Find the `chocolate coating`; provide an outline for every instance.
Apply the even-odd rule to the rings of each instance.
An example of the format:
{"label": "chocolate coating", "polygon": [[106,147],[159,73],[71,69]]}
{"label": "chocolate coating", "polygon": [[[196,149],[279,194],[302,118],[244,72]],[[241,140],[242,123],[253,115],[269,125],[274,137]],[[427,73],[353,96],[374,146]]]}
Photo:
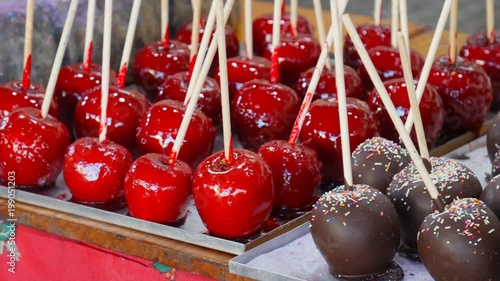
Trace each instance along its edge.
{"label": "chocolate coating", "polygon": [[480,201],[472,198],[458,199],[448,206],[442,213],[434,213],[426,217],[420,228],[418,239],[418,248],[422,261],[432,277],[436,280],[452,280],[456,281],[483,280],[500,280],[500,222],[493,212]]}
{"label": "chocolate coating", "polygon": [[500,113],[498,114],[497,114],[489,131],[488,130],[487,139],[487,149],[490,160],[493,163],[495,155],[500,148]]}
{"label": "chocolate coating", "polygon": [[391,141],[381,137],[373,137],[360,144],[352,154],[352,166],[354,184],[365,184],[377,189],[385,194],[387,189],[395,174],[399,173],[411,160],[406,149]]}
{"label": "chocolate coating", "polygon": [[494,177],[500,174],[500,150],[498,150],[495,154],[492,163],[492,170],[491,177]]}
{"label": "chocolate coating", "polygon": [[346,278],[353,277],[362,277],[379,274],[389,269],[393,258],[397,250],[400,240],[399,220],[396,212],[389,199],[379,191],[366,185],[354,185],[352,191],[346,191],[344,185],[338,188],[323,194],[314,207],[311,220],[311,235],[317,247],[328,264],[330,272],[336,277]]}
{"label": "chocolate coating", "polygon": [[[395,175],[393,180],[387,190],[387,195],[392,201],[398,213],[402,229],[402,235],[403,243],[411,249],[416,250],[417,242],[417,234],[422,221],[430,214],[437,209],[426,188],[414,164],[411,163],[399,173]],[[442,157],[431,157],[430,161],[432,166],[432,170],[430,176],[439,193],[439,198],[443,206],[452,203],[456,198],[468,198],[466,197],[479,198],[482,190],[480,182],[471,170],[456,160]]]}
{"label": "chocolate coating", "polygon": [[496,215],[500,220],[500,176],[495,176],[486,186],[482,193],[480,198]]}

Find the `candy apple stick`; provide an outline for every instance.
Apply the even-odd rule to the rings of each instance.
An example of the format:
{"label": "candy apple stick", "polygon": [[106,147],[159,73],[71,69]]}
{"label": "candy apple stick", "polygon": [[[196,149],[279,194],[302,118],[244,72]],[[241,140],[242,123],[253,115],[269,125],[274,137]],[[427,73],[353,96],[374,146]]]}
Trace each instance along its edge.
{"label": "candy apple stick", "polygon": [[373,12],[374,22],[376,26],[378,26],[380,25],[382,16],[382,10],[383,0],[375,0],[374,13]]}
{"label": "candy apple stick", "polygon": [[166,46],[167,45],[169,44],[169,35],[170,37],[169,30],[170,29],[169,22],[169,7],[168,0],[161,0],[161,32],[162,40]]}
{"label": "candy apple stick", "polygon": [[495,20],[494,9],[494,0],[486,0],[486,9],[487,17],[486,15],[487,21],[487,35],[490,42],[491,43],[493,43],[495,39],[495,28],[494,24]]}
{"label": "candy apple stick", "polygon": [[201,11],[201,0],[192,0],[191,3],[192,3],[193,13],[192,27],[191,42],[190,58],[191,60],[197,55],[199,43],[199,31],[200,27]]}
{"label": "candy apple stick", "polygon": [[87,12],[86,27],[85,39],[84,50],[83,69],[88,72],[90,71],[91,67],[92,60],[93,42],[93,38],[94,26],[95,16],[96,0],[88,0]]}
{"label": "candy apple stick", "polygon": [[110,70],[111,45],[112,11],[113,0],[105,0],[104,17],[103,40],[103,55],[102,68],[101,101],[101,109],[99,139],[100,142],[104,142],[106,140],[107,130],[107,112],[109,92]]}
{"label": "candy apple stick", "polygon": [[457,24],[458,18],[457,20],[458,14],[458,0],[453,0],[451,9],[450,20],[449,41],[449,54],[451,62],[451,63],[455,63],[457,54]]}
{"label": "candy apple stick", "polygon": [[431,197],[435,202],[438,208],[442,210],[441,202],[438,199],[439,193],[434,185],[422,159],[419,156],[416,148],[411,139],[410,135],[405,129],[404,125],[396,110],[396,109],[379,76],[363,44],[349,15],[344,15],[342,18],[344,24],[350,37],[353,42],[360,57],[379,95],[402,140],[410,155]]}
{"label": "candy apple stick", "polygon": [[251,60],[253,57],[253,36],[252,15],[252,1],[250,0],[245,0],[245,8],[244,6],[245,14],[245,41],[246,55],[247,59]]}
{"label": "candy apple stick", "polygon": [[142,1],[143,0],[134,0],[130,17],[125,41],[123,51],[122,57],[121,59],[119,72],[117,80],[117,86],[122,89],[125,85],[127,73],[130,56],[134,39],[137,23]]}
{"label": "candy apple stick", "polygon": [[292,36],[296,36],[297,34],[297,30],[298,12],[298,0],[291,0],[290,15],[290,20],[292,32]]}
{"label": "candy apple stick", "polygon": [[26,16],[25,25],[25,36],[24,53],[23,76],[22,85],[23,89],[28,90],[31,84],[31,62],[32,46],[33,30],[34,8],[34,0],[27,0]]}
{"label": "candy apple stick", "polygon": [[[313,0],[314,9],[317,25],[318,35],[320,42],[325,42],[326,37],[325,32],[325,27],[323,17],[323,11],[321,3],[321,0]],[[327,60],[326,63],[326,68],[331,71],[331,65],[329,60]]]}
{"label": "candy apple stick", "polygon": [[397,35],[396,35],[399,29],[399,0],[392,0],[391,13],[391,46],[394,48],[398,47],[397,46]]}
{"label": "candy apple stick", "polygon": [[407,0],[399,0],[400,10],[400,16],[401,30],[405,38],[405,42],[407,42],[406,47],[407,45],[407,53],[410,54],[410,43],[409,30],[408,19],[407,4]]}
{"label": "candy apple stick", "polygon": [[274,3],[273,24],[272,35],[272,48],[271,67],[270,80],[274,83],[279,83],[279,71],[278,50],[280,41],[281,23],[282,11],[280,10],[285,0],[275,0]]}
{"label": "candy apple stick", "polygon": [[65,22],[56,54],[50,75],[45,94],[42,106],[41,113],[42,118],[47,118],[50,106],[53,96],[59,72],[64,55],[68,42],[71,30],[75,17],[78,6],[78,0],[72,0],[68,12],[67,17]]}

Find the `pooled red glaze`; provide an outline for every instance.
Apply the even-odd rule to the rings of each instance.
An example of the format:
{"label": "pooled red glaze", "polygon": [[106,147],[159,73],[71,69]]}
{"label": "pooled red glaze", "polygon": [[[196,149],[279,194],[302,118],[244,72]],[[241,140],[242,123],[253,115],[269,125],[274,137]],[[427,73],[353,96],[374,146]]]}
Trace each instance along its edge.
{"label": "pooled red glaze", "polygon": [[[439,95],[431,85],[427,84],[425,89],[419,106],[423,123],[424,130],[428,147],[433,147],[441,133],[445,116],[445,112],[443,107],[443,103]],[[383,126],[381,126],[381,136],[395,142],[399,142],[400,137],[389,116],[377,91],[373,90],[369,95],[367,101],[372,111]],[[410,108],[410,104],[406,84],[403,78],[399,78],[384,82],[384,85],[396,109],[399,116],[404,123],[407,119]],[[417,143],[414,129],[412,133],[414,143]],[[415,80],[415,85],[418,83]]]}
{"label": "pooled red glaze", "polygon": [[310,206],[313,202],[315,189],[321,181],[321,164],[314,150],[301,144],[291,144],[286,141],[280,140],[274,140],[262,145],[257,153],[264,159],[271,169],[273,177],[273,181],[275,193],[274,208],[281,211],[289,211]]}
{"label": "pooled red glaze", "polygon": [[[301,73],[316,65],[321,52],[321,45],[318,40],[311,35],[307,34],[300,34],[296,36],[286,35],[282,35],[278,49],[278,55],[280,79],[281,83],[289,86],[293,86],[299,78]],[[263,56],[271,61],[272,55],[272,47],[270,43],[264,51]]]}
{"label": "pooled red glaze", "polygon": [[[376,69],[378,74],[383,81],[404,77],[399,50],[398,49],[386,46],[378,46],[369,50],[368,53]],[[411,49],[410,57],[411,61],[411,68],[413,76],[416,80],[420,76],[425,60],[421,54]],[[372,82],[364,66],[362,65],[359,70],[359,74],[364,84],[367,91],[371,91],[373,88]]]}
{"label": "pooled red glaze", "polygon": [[484,69],[490,78],[493,90],[493,96],[492,109],[496,110],[500,109],[500,32],[496,32],[494,41],[490,42],[486,36],[485,32],[472,35],[467,41],[460,51],[460,55],[466,59],[473,61]]}
{"label": "pooled red glaze", "polygon": [[[264,51],[271,42],[272,41],[273,19],[273,14],[265,14],[260,16],[253,21],[253,38],[254,54],[262,56]],[[306,34],[313,35],[313,29],[311,25],[307,19],[303,16],[299,15],[297,19],[297,34]],[[281,26],[281,35],[290,34],[292,33],[291,25],[290,14],[287,13],[282,15],[280,24]]]}
{"label": "pooled red glaze", "polygon": [[241,143],[247,148],[256,150],[263,144],[271,140],[276,139],[286,140],[290,134],[295,120],[301,104],[297,95],[293,89],[281,84],[274,84],[265,80],[253,80],[245,84],[237,93],[232,102],[231,111],[232,120],[234,131],[238,136]]}
{"label": "pooled red glaze", "polygon": [[[332,98],[337,99],[336,77],[333,65],[331,70],[324,69],[321,74],[313,99],[314,100],[321,98],[326,99]],[[344,74],[345,80],[346,96],[365,100],[366,97],[363,84],[361,79],[355,70],[348,66],[344,66]],[[312,77],[316,68],[314,67],[302,73],[299,78],[294,87],[299,97],[304,98],[306,94]]]}
{"label": "pooled red glaze", "polygon": [[150,153],[138,158],[132,165],[125,178],[124,188],[127,205],[131,216],[149,221],[165,224],[174,225],[178,225],[182,223],[186,217],[192,192],[192,171],[187,163],[180,161],[176,161],[174,165],[167,164],[166,156],[154,153]]}
{"label": "pooled red glaze", "polygon": [[[213,78],[207,77],[201,90],[199,99],[197,103],[197,108],[203,112],[206,116],[211,118],[216,123],[218,123],[221,116],[221,92],[218,83]],[[158,88],[158,94],[156,98],[156,101],[167,99],[177,100],[183,103],[189,86],[189,72],[179,72],[179,73],[169,76],[165,82],[160,86]]]}
{"label": "pooled red glaze", "polygon": [[[29,107],[30,108],[36,108],[41,109],[45,93],[45,89],[44,86],[36,84],[31,84],[29,90],[24,90],[22,87],[22,81],[11,81],[0,86],[0,119],[7,116],[16,109]],[[56,118],[59,118],[59,106],[53,98],[50,105],[49,114]]]}
{"label": "pooled red glaze", "polygon": [[69,146],[65,154],[63,174],[65,182],[71,193],[74,200],[86,204],[100,204],[118,201],[123,201],[123,185],[126,174],[133,161],[132,156],[128,150],[122,146],[112,142],[106,141],[101,143],[98,138],[84,137],[77,140]]}
{"label": "pooled red glaze", "polygon": [[444,132],[449,135],[454,135],[464,133],[468,131],[477,131],[482,125],[489,111],[493,99],[491,83],[485,71],[479,66],[458,56],[455,64],[451,63],[448,56],[440,56],[434,64],[431,70],[428,81],[437,91],[443,101],[445,112],[445,119],[443,127]]}
{"label": "pooled red glaze", "polygon": [[241,149],[235,149],[233,153],[233,159],[231,163],[226,163],[223,152],[218,152],[210,156],[201,163],[194,173],[193,188],[194,201],[201,218],[211,235],[229,239],[245,238],[257,234],[263,227],[270,215],[273,206],[274,194],[271,170],[263,159],[255,153]]}
{"label": "pooled red glaze", "polygon": [[[54,98],[60,106],[60,120],[63,121],[72,135],[74,113],[76,106],[83,96],[85,92],[100,85],[101,81],[101,66],[97,64],[90,64],[90,71],[85,71],[84,68],[83,63],[68,65],[61,68],[58,77],[54,94]],[[112,69],[110,72],[110,84],[114,85],[116,82],[116,74]]]}
{"label": "pooled red glaze", "polygon": [[[360,37],[363,44],[367,50],[379,46],[391,46],[391,33],[390,26],[384,25],[379,25],[379,26],[368,24],[356,26],[357,33]],[[345,38],[344,49],[344,59],[346,64],[350,66],[356,70],[362,65],[362,62],[351,39],[347,34]]]}
{"label": "pooled red glaze", "polygon": [[[300,134],[300,138],[303,144],[315,150],[319,158],[323,165],[322,175],[325,182],[332,182],[338,184],[343,184],[344,179],[343,174],[341,150],[340,125],[337,102],[333,100],[320,99],[313,102],[305,118],[302,130]],[[367,139],[372,137],[379,136],[379,123],[375,115],[372,114],[366,102],[353,98],[347,98],[347,105],[350,139],[350,148],[352,152],[361,143]]]}
{"label": "pooled red glaze", "polygon": [[[186,109],[181,102],[172,100],[162,100],[152,105],[140,122],[136,137],[137,147],[140,154],[153,153],[158,153],[166,155],[170,154]],[[183,161],[190,165],[190,167],[195,167],[212,152],[216,132],[211,119],[206,116],[200,111],[196,110],[192,116],[190,125],[186,133],[178,159]]]}
{"label": "pooled red glaze", "polygon": [[53,185],[61,170],[65,151],[70,142],[69,134],[63,123],[49,115],[46,119],[42,119],[40,109],[30,108],[23,108],[15,110],[0,123],[0,183],[5,184],[10,181],[8,179],[14,172],[15,178],[16,186],[36,188]]}
{"label": "pooled red glaze", "polygon": [[[227,63],[228,67],[228,78],[230,99],[232,100],[236,94],[237,91],[242,88],[243,84],[252,80],[259,79],[270,80],[271,63],[268,59],[256,56],[253,56],[252,60],[250,60],[245,56],[238,56],[240,57],[229,58]],[[215,73],[215,79],[220,82],[219,70],[218,68]]]}
{"label": "pooled red glaze", "polygon": [[[114,86],[109,86],[109,93],[107,115],[107,119],[108,127],[107,138],[111,141],[121,145],[132,151],[135,149],[135,136],[140,120],[148,109],[149,103],[144,95],[136,91],[125,89],[120,89]],[[74,131],[77,138],[86,137],[98,137],[100,128],[101,102],[101,87],[98,86],[85,93],[84,96],[76,106],[74,117]]]}
{"label": "pooled red glaze", "polygon": [[186,71],[189,69],[190,59],[190,52],[188,46],[183,43],[171,39],[167,48],[165,48],[162,41],[155,42],[141,49],[135,58],[133,69],[135,83],[143,88],[148,94],[153,96],[156,92],[158,87],[165,81],[168,76],[182,71]]}

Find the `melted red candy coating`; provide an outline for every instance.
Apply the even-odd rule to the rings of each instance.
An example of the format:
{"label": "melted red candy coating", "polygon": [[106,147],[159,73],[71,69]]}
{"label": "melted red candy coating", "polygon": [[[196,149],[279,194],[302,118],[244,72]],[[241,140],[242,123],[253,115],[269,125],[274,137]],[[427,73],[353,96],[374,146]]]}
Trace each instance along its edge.
{"label": "melted red candy coating", "polygon": [[189,202],[191,198],[192,188],[192,171],[187,163],[180,161],[176,161],[174,165],[168,165],[166,157],[160,154],[151,153],[138,158],[132,165],[126,176],[124,185],[125,197],[131,216],[141,219],[159,223],[170,224],[175,224],[185,218],[187,214]]}
{"label": "melted red candy coating", "polygon": [[[357,25],[356,29],[366,49],[369,50],[372,48],[379,46],[391,46],[391,34],[390,27],[386,25],[374,26],[376,25]],[[357,70],[362,64],[361,60],[349,36],[347,34],[345,38],[344,49],[344,59],[346,64]]]}
{"label": "melted red candy coating", "polygon": [[[305,118],[302,130],[300,134],[300,138],[303,144],[315,150],[319,158],[323,165],[322,175],[324,181],[334,182],[338,184],[343,183],[343,175],[341,151],[340,124],[338,110],[338,104],[333,100],[319,99],[312,103],[310,109]],[[350,139],[350,148],[353,152],[357,146],[367,139],[375,136],[379,136],[379,124],[376,116],[372,114],[366,102],[353,98],[347,98],[347,105]]]}
{"label": "melted red candy coating", "polygon": [[[149,106],[147,99],[139,92],[127,89],[120,89],[114,86],[110,86],[107,113],[108,132],[107,137],[109,140],[121,145],[132,151],[135,149],[135,137],[138,125],[140,120],[145,113]],[[86,137],[98,137],[100,128],[101,102],[101,86],[89,90],[76,106],[74,118],[74,130],[77,138]]]}
{"label": "melted red candy coating", "polygon": [[40,187],[52,185],[61,171],[63,159],[66,148],[70,143],[68,131],[62,123],[49,115],[46,119],[42,119],[40,109],[30,108],[15,109],[8,117],[5,117],[0,125],[0,183],[5,184],[9,183],[9,178],[14,172],[15,176],[16,186],[21,187]]}
{"label": "melted red candy coating", "polygon": [[[45,89],[44,86],[36,84],[30,84],[30,88],[27,90],[22,89],[22,81],[11,81],[0,86],[0,118],[6,117],[15,110],[21,108],[36,108],[41,109],[45,93]],[[53,98],[49,110],[49,114],[57,118],[59,117],[59,105]]]}
{"label": "melted red candy coating", "polygon": [[260,231],[269,217],[273,206],[274,194],[271,170],[263,159],[255,153],[240,149],[235,149],[233,153],[233,159],[231,163],[226,163],[223,152],[219,152],[210,156],[202,162],[194,173],[193,192],[195,204],[200,216],[211,235],[231,239],[249,237]]}

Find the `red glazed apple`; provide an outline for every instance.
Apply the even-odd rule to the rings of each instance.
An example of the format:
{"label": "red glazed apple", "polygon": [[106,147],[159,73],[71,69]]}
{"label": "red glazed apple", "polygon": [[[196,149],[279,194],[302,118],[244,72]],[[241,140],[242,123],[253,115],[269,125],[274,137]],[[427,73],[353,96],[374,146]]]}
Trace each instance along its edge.
{"label": "red glazed apple", "polygon": [[312,205],[314,198],[314,191],[321,181],[321,162],[319,161],[315,151],[301,144],[291,144],[286,141],[280,140],[274,140],[262,145],[257,153],[264,159],[271,169],[273,178],[274,190],[275,195],[274,206],[275,210],[281,215],[288,215],[297,211],[303,211]]}
{"label": "red glazed apple", "polygon": [[[207,77],[201,90],[200,97],[197,103],[197,108],[203,112],[206,116],[211,118],[216,123],[218,123],[221,115],[221,95],[219,85],[213,78]],[[170,99],[182,102],[184,101],[189,85],[189,72],[179,72],[179,73],[169,76],[163,84],[158,89],[158,94],[155,101],[166,99]]]}
{"label": "red glazed apple", "polygon": [[445,112],[445,119],[443,127],[445,133],[449,136],[453,136],[470,131],[476,132],[482,125],[489,111],[492,101],[492,88],[489,78],[484,70],[479,66],[458,56],[455,64],[451,63],[448,56],[440,56],[434,64],[431,70],[428,81],[437,91],[443,101]]}
{"label": "red glazed apple", "polygon": [[37,188],[53,185],[61,170],[65,151],[70,142],[69,134],[63,123],[49,115],[46,119],[42,119],[40,109],[30,108],[15,109],[9,116],[4,118],[0,125],[0,183],[7,184],[10,173],[15,173],[16,177],[16,186],[20,187]]}
{"label": "red glazed apple", "polygon": [[186,71],[189,69],[190,57],[189,47],[182,43],[171,39],[167,47],[164,46],[165,43],[160,41],[147,46],[140,50],[135,59],[133,70],[135,83],[143,88],[149,95],[154,96],[158,87],[165,81],[168,76],[182,71]]}
{"label": "red glazed apple", "polygon": [[[158,153],[168,155],[172,148],[178,132],[179,127],[185,112],[185,108],[181,102],[170,100],[163,100],[152,105],[141,121],[138,130],[136,138],[137,147],[140,154],[153,153]],[[216,132],[211,119],[206,116],[200,111],[196,110],[191,118],[191,122],[183,142],[178,158],[193,167],[195,167],[212,152]]]}
{"label": "red glazed apple", "polygon": [[471,36],[461,50],[460,55],[466,59],[473,61],[484,69],[488,75],[489,75],[493,90],[493,96],[492,109],[496,110],[500,109],[500,32],[496,32],[495,39],[492,43],[489,41],[484,32],[482,32]]}
{"label": "red glazed apple", "polygon": [[[27,90],[23,89],[21,81],[11,81],[0,86],[0,118],[6,117],[15,110],[21,108],[31,107],[40,109],[43,103],[45,93],[45,89],[42,85],[34,84],[30,84],[30,88]],[[59,117],[59,105],[52,99],[49,111],[50,115],[57,118]]]}
{"label": "red glazed apple", "polygon": [[127,149],[115,143],[108,141],[100,142],[98,138],[85,137],[77,140],[69,146],[65,154],[63,174],[65,182],[73,197],[72,200],[82,204],[113,210],[124,208],[123,199],[124,192],[123,187],[124,179],[127,172],[133,161],[132,155]]}
{"label": "red glazed apple", "polygon": [[193,193],[195,204],[201,218],[211,235],[228,239],[247,238],[259,233],[270,215],[273,206],[274,194],[271,170],[263,159],[255,153],[241,149],[234,149],[232,162],[227,163],[222,152],[215,153],[203,161],[195,171],[193,183]]}
{"label": "red glazed apple", "polygon": [[[420,102],[420,110],[425,134],[428,147],[433,147],[441,133],[445,116],[445,112],[443,107],[443,103],[439,95],[431,85],[427,84]],[[384,81],[384,85],[399,115],[404,123],[407,119],[410,108],[410,104],[406,84],[403,78]],[[377,91],[373,90],[369,95],[367,101],[372,111],[383,126],[381,126],[381,136],[398,143],[400,138],[383,104]],[[416,137],[415,132],[412,132],[414,143],[416,143]],[[415,80],[415,85],[418,83]]]}
{"label": "red glazed apple", "polygon": [[[398,49],[386,46],[379,46],[373,48],[368,51],[370,57],[382,81],[385,81],[397,78],[404,78],[400,54]],[[411,62],[411,68],[413,77],[417,78],[419,77],[425,61],[421,54],[415,51],[411,50],[410,56]],[[367,91],[371,91],[373,89],[373,85],[365,67],[362,64],[359,70],[359,74],[364,84]]]}
{"label": "red glazed apple", "polygon": [[[260,57],[254,56],[251,60],[244,56],[229,58],[227,63],[228,67],[228,78],[230,99],[232,100],[236,94],[237,91],[242,88],[243,84],[252,80],[256,79],[260,79],[269,80],[270,78],[271,63],[270,60]],[[219,69],[217,69],[215,77],[220,82]]]}
{"label": "red glazed apple", "polygon": [[[271,42],[272,40],[273,18],[273,14],[265,14],[255,19],[253,23],[253,39],[254,51],[256,55],[263,55],[264,51]],[[313,35],[313,29],[306,17],[299,15],[297,19],[297,34],[306,34]],[[291,25],[290,14],[286,13],[282,15],[280,24],[281,26],[281,35],[291,34],[292,30]]]}
{"label": "red glazed apple", "polygon": [[[321,74],[316,90],[313,97],[313,101],[320,98],[325,99],[333,98],[337,99],[337,94],[335,70],[332,66],[331,70],[324,69]],[[365,100],[365,93],[363,84],[361,79],[355,70],[348,66],[344,66],[344,72],[346,92],[346,96]],[[301,74],[294,87],[295,90],[300,98],[304,98],[310,83],[312,77],[316,68],[313,67]]]}
{"label": "red glazed apple", "polygon": [[[60,70],[54,94],[54,98],[55,98],[60,107],[60,120],[64,122],[72,135],[73,131],[73,121],[75,108],[85,92],[100,85],[101,81],[101,66],[97,64],[92,64],[89,71],[85,71],[82,63],[64,66]],[[116,84],[116,73],[111,70],[110,77],[111,84]]]}
{"label": "red glazed apple", "polygon": [[[140,120],[147,110],[149,103],[145,96],[136,91],[125,89],[120,89],[114,86],[110,86],[109,91],[109,98],[107,112],[108,133],[107,136],[109,140],[125,147],[131,151],[135,150],[135,137],[138,125]],[[86,92],[84,96],[76,106],[74,117],[74,130],[77,138],[86,137],[98,137],[100,128],[101,100],[101,87],[99,86]]]}
{"label": "red glazed apple", "polygon": [[[321,52],[321,46],[318,40],[313,37],[312,35],[300,34],[296,36],[282,34],[278,48],[278,55],[280,80],[284,85],[293,86],[299,78],[301,73],[315,66]],[[270,43],[264,51],[263,57],[264,57],[270,60],[272,57],[272,46]]]}
{"label": "red glazed apple", "polygon": [[[356,28],[357,32],[360,37],[363,44],[367,50],[379,46],[391,46],[391,31],[389,26],[383,25],[375,26],[377,25],[358,25]],[[344,56],[345,64],[357,70],[362,64],[361,60],[349,36],[347,34],[345,38],[344,49]]]}
{"label": "red glazed apple", "polygon": [[[303,144],[315,150],[319,158],[323,165],[322,173],[323,177],[323,182],[328,183],[342,184],[344,179],[343,174],[341,153],[340,130],[340,126],[337,102],[331,99],[320,99],[313,102],[305,118],[302,130],[300,134],[300,138]],[[353,98],[347,98],[347,106],[350,137],[350,147],[352,152],[361,143],[367,139],[379,135],[379,123],[374,114],[372,114],[366,102]]]}
{"label": "red glazed apple", "polygon": [[295,119],[300,107],[300,101],[293,89],[281,84],[274,84],[265,80],[254,80],[245,84],[237,93],[232,102],[231,113],[234,130],[238,136],[241,143],[247,148],[256,150],[263,144],[274,139],[287,139],[291,132]]}
{"label": "red glazed apple", "polygon": [[167,164],[167,158],[163,155],[154,153],[150,153],[138,158],[132,165],[125,178],[124,188],[127,205],[131,216],[137,218],[159,223],[176,226],[184,224],[187,213],[188,205],[191,198],[192,190],[192,171],[187,163],[180,161],[176,161],[174,165]]}

